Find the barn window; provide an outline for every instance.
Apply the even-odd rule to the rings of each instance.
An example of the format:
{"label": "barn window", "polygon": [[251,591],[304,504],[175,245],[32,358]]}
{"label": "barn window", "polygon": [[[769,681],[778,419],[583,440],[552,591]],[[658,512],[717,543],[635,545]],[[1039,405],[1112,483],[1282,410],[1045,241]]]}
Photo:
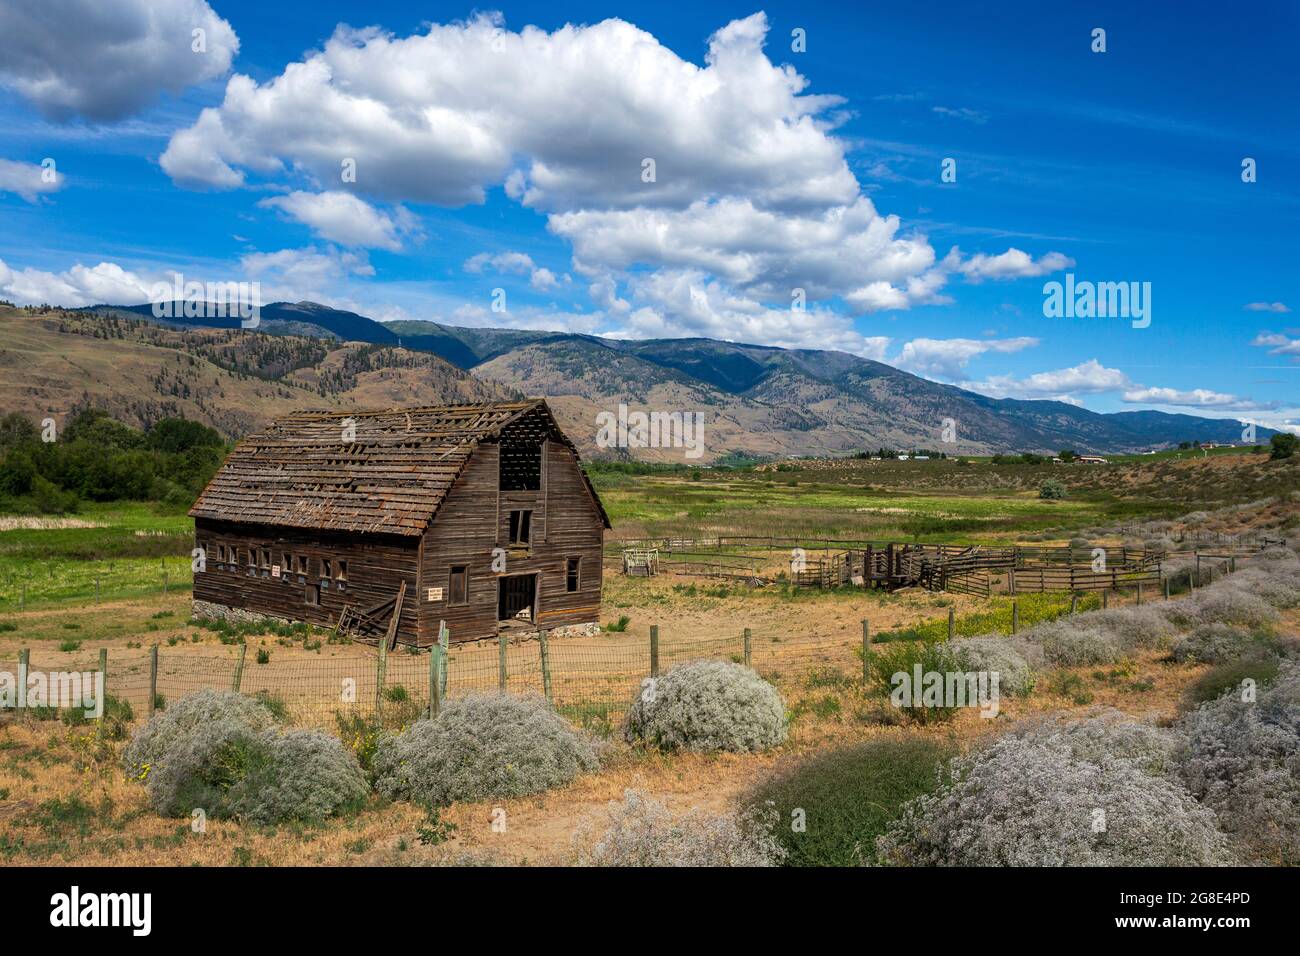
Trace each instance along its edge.
{"label": "barn window", "polygon": [[317,587],[309,585],[305,589],[305,604],[314,606],[319,604],[319,592]]}
{"label": "barn window", "polygon": [[530,542],[531,522],[532,510],[514,510],[509,513],[509,544],[514,545],[526,545]]}
{"label": "barn window", "polygon": [[504,491],[540,491],[541,479],[541,445],[513,445],[501,444],[499,456],[499,488]]}
{"label": "barn window", "polygon": [[306,575],[308,572],[308,558],[302,554],[297,557],[297,570],[300,575]]}
{"label": "barn window", "polygon": [[468,603],[467,591],[468,579],[467,567],[462,565],[450,567],[448,594],[448,603],[454,605],[462,605]]}
{"label": "barn window", "polygon": [[282,553],[281,570],[282,568],[282,576],[287,580],[288,576],[292,570],[292,555],[286,552]]}
{"label": "barn window", "polygon": [[323,558],[321,561],[321,577],[327,579],[332,577],[332,565],[330,559]]}
{"label": "barn window", "polygon": [[250,576],[256,576],[257,572],[257,558],[256,549],[251,548],[247,550],[247,574]]}
{"label": "barn window", "polygon": [[269,568],[271,564],[271,553],[269,549],[261,549],[261,567]]}
{"label": "barn window", "polygon": [[339,560],[337,563],[337,569],[336,578],[340,581],[345,581],[347,578],[347,560]]}
{"label": "barn window", "polygon": [[566,563],[566,589],[569,593],[579,591],[581,559],[580,557],[568,557]]}

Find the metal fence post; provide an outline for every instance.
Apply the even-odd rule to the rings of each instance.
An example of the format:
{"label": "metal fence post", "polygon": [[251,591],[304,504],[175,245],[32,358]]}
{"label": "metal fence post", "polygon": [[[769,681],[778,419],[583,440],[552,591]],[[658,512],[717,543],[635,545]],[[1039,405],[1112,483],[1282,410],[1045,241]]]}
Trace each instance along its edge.
{"label": "metal fence post", "polygon": [[504,693],[507,688],[508,677],[507,668],[507,644],[508,640],[506,635],[503,633],[499,635],[499,668],[499,690]]}
{"label": "metal fence post", "polygon": [[541,629],[539,633],[539,643],[544,695],[548,703],[552,703],[552,688],[549,655],[549,629]]}
{"label": "metal fence post", "polygon": [[744,664],[747,668],[752,666],[752,652],[751,629],[747,627],[743,631],[743,656]]}
{"label": "metal fence post", "polygon": [[242,643],[239,647],[232,683],[232,690],[237,693],[240,692],[247,649],[247,643]]}
{"label": "metal fence post", "polygon": [[155,714],[157,700],[157,689],[159,646],[156,644],[151,647],[150,654],[150,665],[148,711],[150,718]]}
{"label": "metal fence post", "polygon": [[650,677],[657,677],[659,673],[659,636],[658,625],[650,625]]}

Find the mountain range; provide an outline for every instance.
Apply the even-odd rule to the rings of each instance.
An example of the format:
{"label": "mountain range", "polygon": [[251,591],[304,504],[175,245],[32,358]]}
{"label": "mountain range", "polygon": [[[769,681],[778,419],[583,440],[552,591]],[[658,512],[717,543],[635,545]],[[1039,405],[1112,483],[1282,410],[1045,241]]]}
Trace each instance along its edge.
{"label": "mountain range", "polygon": [[[358,314],[308,302],[263,305],[259,333],[328,340],[335,348],[354,341],[401,352],[429,353],[501,394],[545,395],[565,429],[585,452],[611,458],[628,452],[595,447],[597,415],[624,403],[633,409],[702,412],[705,431],[705,463],[732,455],[759,457],[841,455],[884,448],[904,450],[919,447],[956,454],[1072,450],[1098,453],[1139,451],[1193,440],[1229,443],[1242,439],[1239,422],[1147,410],[1099,414],[1061,401],[999,399],[929,380],[873,360],[838,351],[782,348],[720,341],[706,338],[626,340],[563,332],[494,328],[468,328],[423,321],[378,322]],[[177,327],[238,328],[237,318],[154,319],[151,304],[134,306],[95,306],[89,312],[144,317],[150,322]],[[632,453],[644,460],[683,460],[680,449],[643,449]],[[1257,440],[1265,443],[1273,431],[1258,427]],[[428,395],[410,394],[410,402],[430,401]]]}

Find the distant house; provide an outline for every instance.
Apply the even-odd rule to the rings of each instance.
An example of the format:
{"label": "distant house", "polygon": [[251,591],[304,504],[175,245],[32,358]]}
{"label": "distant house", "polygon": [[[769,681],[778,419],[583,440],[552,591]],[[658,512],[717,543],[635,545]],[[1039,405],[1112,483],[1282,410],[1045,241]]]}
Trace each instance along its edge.
{"label": "distant house", "polygon": [[1076,460],[1086,464],[1104,464],[1109,463],[1107,459],[1103,457],[1091,455],[1079,455]]}
{"label": "distant house", "polygon": [[917,455],[913,456],[913,460],[920,461],[928,461],[930,456],[924,455]]}
{"label": "distant house", "polygon": [[306,412],[290,415],[238,444],[190,510],[206,565],[194,574],[194,616],[233,619],[264,616],[329,626],[352,622],[361,638],[392,634],[396,642],[425,647],[434,641],[444,620],[454,642],[494,637],[502,630],[596,625],[600,613],[603,535],[610,523],[569,439],[562,434],[544,400],[346,412]]}
{"label": "distant house", "polygon": [[904,461],[909,460],[910,456],[905,454],[901,454],[897,456],[897,460]]}

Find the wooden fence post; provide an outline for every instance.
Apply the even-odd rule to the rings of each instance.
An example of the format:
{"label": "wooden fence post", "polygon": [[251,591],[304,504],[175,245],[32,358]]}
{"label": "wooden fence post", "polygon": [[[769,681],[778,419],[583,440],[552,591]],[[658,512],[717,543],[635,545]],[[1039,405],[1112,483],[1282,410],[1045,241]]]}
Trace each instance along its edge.
{"label": "wooden fence post", "polygon": [[498,664],[499,690],[504,693],[507,688],[508,679],[507,664],[507,657],[508,639],[506,633],[501,633],[498,638],[499,646]]}
{"label": "wooden fence post", "polygon": [[1018,602],[1013,600],[1012,605],[1011,632],[1014,636],[1018,631],[1019,623]]}
{"label": "wooden fence post", "polygon": [[107,686],[108,656],[108,648],[100,648],[99,653],[99,664],[98,669],[101,676],[101,680],[105,690]]}
{"label": "wooden fence post", "polygon": [[868,683],[869,678],[870,654],[871,656],[869,623],[867,619],[862,619],[862,645],[863,651],[862,674],[862,678],[864,686]]}
{"label": "wooden fence post", "polygon": [[156,644],[151,647],[150,654],[150,669],[149,684],[148,713],[151,718],[154,714],[156,709],[159,648]]}
{"label": "wooden fence post", "polygon": [[1167,601],[1171,599],[1171,583],[1170,578],[1166,577],[1163,582],[1164,586],[1164,596]]}
{"label": "wooden fence post", "polygon": [[438,642],[441,649],[439,665],[440,671],[440,701],[446,699],[449,679],[449,632],[444,620],[440,620]]}
{"label": "wooden fence post", "polygon": [[1143,604],[1143,592],[1142,581],[1137,581],[1136,598],[1136,602],[1139,607]]}
{"label": "wooden fence post", "polygon": [[947,635],[948,641],[953,641],[955,634],[955,608],[950,606],[948,610]]}
{"label": "wooden fence post", "polygon": [[242,642],[239,646],[235,668],[232,683],[232,690],[236,693],[240,693],[247,649],[247,644]]}
{"label": "wooden fence post", "polygon": [[752,666],[752,654],[751,629],[747,627],[743,631],[743,654],[744,664],[747,668]]}
{"label": "wooden fence post", "polygon": [[1108,609],[1108,599],[1109,589],[1102,589],[1102,609],[1104,610]]}
{"label": "wooden fence post", "polygon": [[549,655],[549,629],[541,629],[539,632],[540,658],[542,673],[544,695],[548,703],[552,703],[552,688]]}
{"label": "wooden fence post", "polygon": [[436,641],[430,646],[429,683],[429,715],[430,719],[436,718],[440,712],[441,702],[441,690],[440,671],[441,645]]}
{"label": "wooden fence post", "polygon": [[1078,593],[1076,592],[1072,594],[1070,610],[1070,614],[1074,614],[1077,613],[1078,601]]}
{"label": "wooden fence post", "polygon": [[650,677],[657,677],[659,673],[659,636],[658,625],[650,625]]}
{"label": "wooden fence post", "polygon": [[388,641],[382,637],[379,642],[377,658],[376,676],[375,709],[377,718],[382,711],[383,692],[386,679]]}
{"label": "wooden fence post", "polygon": [[17,691],[18,703],[20,707],[25,707],[28,683],[28,676],[30,668],[30,648],[23,648],[19,650],[18,671],[18,684]]}

